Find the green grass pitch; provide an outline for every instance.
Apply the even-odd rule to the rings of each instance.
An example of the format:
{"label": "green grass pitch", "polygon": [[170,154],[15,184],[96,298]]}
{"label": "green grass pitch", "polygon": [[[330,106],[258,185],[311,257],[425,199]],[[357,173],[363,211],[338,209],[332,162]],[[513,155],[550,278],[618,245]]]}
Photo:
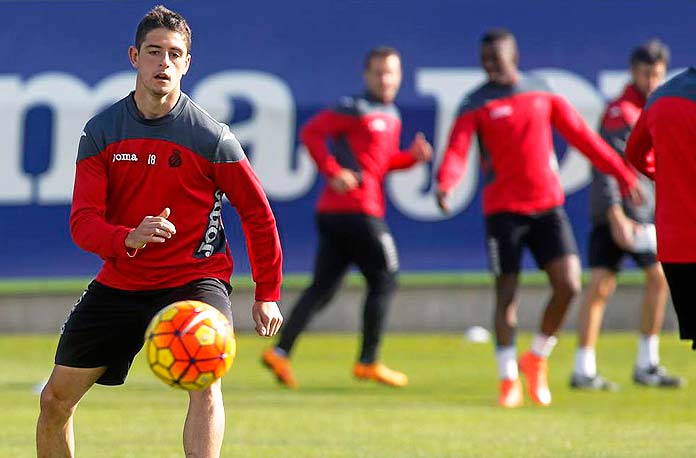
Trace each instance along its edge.
{"label": "green grass pitch", "polygon": [[[76,293],[83,290],[92,278],[0,278],[0,294],[24,295]],[[401,287],[437,287],[460,286],[492,286],[493,282],[490,273],[475,271],[451,272],[400,272],[399,283]],[[304,288],[311,280],[309,274],[286,274],[283,279],[283,287],[290,289]],[[521,285],[526,286],[547,285],[545,273],[537,271],[524,271],[521,276]],[[619,275],[618,280],[620,284],[629,285],[641,284],[644,275],[638,270],[629,270]],[[235,289],[253,289],[254,284],[250,276],[232,276],[231,282]],[[346,286],[359,286],[364,284],[363,278],[359,274],[352,273],[347,276]],[[585,282],[589,276],[586,272],[582,277]]]}
{"label": "green grass pitch", "polygon": [[[411,385],[400,390],[352,380],[350,370],[357,348],[356,334],[308,334],[297,346],[294,362],[301,389],[293,392],[280,388],[257,360],[261,352],[271,341],[250,335],[241,335],[237,361],[223,383],[228,422],[222,457],[347,458],[578,457],[658,457],[694,457],[694,414],[696,407],[691,347],[671,334],[662,338],[662,360],[675,372],[687,375],[691,386],[673,392],[634,387],[629,380],[637,340],[634,334],[606,334],[599,343],[599,364],[605,375],[622,384],[619,393],[576,393],[567,388],[575,341],[573,335],[563,335],[550,361],[550,382],[555,402],[549,409],[528,404],[511,412],[494,407],[497,386],[492,344],[470,344],[457,334],[400,334],[387,336],[383,351],[384,361],[409,373]],[[76,415],[77,455],[82,458],[141,458],[182,456],[181,433],[187,395],[164,385],[151,374],[142,357],[138,357],[125,387],[95,387],[83,401]],[[31,389],[49,374],[56,336],[0,335],[0,407],[0,457],[34,457],[34,430],[39,398]],[[529,335],[521,335],[519,344],[522,349],[529,345]]]}

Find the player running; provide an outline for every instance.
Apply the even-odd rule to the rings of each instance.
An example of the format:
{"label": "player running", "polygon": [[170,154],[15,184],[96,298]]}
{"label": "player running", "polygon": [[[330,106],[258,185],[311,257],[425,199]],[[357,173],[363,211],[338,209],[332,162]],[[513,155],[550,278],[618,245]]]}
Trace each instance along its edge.
{"label": "player running", "polygon": [[[623,258],[629,255],[645,273],[645,284],[641,310],[640,335],[632,379],[636,384],[658,387],[680,387],[683,379],[669,375],[659,363],[659,333],[662,326],[669,289],[654,246],[639,246],[641,239],[646,239],[646,232],[654,229],[654,184],[644,175],[639,176],[645,202],[638,206],[621,197],[615,179],[595,169],[590,194],[592,226],[589,248],[590,279],[580,311],[578,323],[578,344],[570,386],[577,389],[613,391],[618,388],[617,384],[608,380],[597,372],[595,349],[606,304],[616,287],[616,274],[620,271]],[[657,39],[635,48],[630,59],[631,80],[621,96],[609,103],[603,116],[600,134],[622,156],[630,132],[639,116],[647,97],[664,81],[669,59],[669,49]]]}
{"label": "player running", "polygon": [[546,406],[552,402],[547,380],[547,360],[556,342],[555,335],[561,324],[571,301],[580,289],[580,267],[575,240],[563,206],[564,198],[553,148],[552,131],[553,126],[600,169],[617,177],[622,193],[639,199],[636,176],[586,124],[565,99],[551,92],[543,81],[519,72],[516,39],[506,29],[491,29],[483,35],[481,45],[481,63],[489,81],[468,95],[454,124],[447,149],[437,175],[437,201],[444,212],[449,211],[448,197],[464,173],[469,146],[473,135],[478,135],[484,180],[483,201],[490,268],[495,276],[495,312],[496,354],[500,379],[499,405],[506,407],[517,407],[523,404],[522,386],[519,379],[515,340],[518,282],[522,251],[526,245],[531,251],[538,266],[547,273],[553,291],[530,349],[520,357],[519,368],[526,378],[528,391],[533,402]]}
{"label": "player running", "polygon": [[[336,107],[321,112],[309,120],[302,130],[301,136],[317,166],[328,182],[319,199],[316,218],[319,234],[319,245],[316,256],[312,283],[301,295],[285,325],[276,346],[265,351],[261,360],[286,387],[296,388],[297,381],[292,371],[289,358],[296,340],[313,317],[331,301],[350,265],[357,266],[367,282],[367,295],[364,303],[361,353],[352,371],[355,377],[398,387],[408,384],[407,376],[378,362],[377,354],[383,331],[388,308],[397,284],[398,261],[396,247],[384,218],[385,207],[383,189],[385,177],[390,171],[408,168],[431,157],[431,147],[422,134],[417,134],[408,151],[399,151],[401,124],[400,113],[393,103],[401,83],[401,57],[394,48],[380,47],[370,51],[365,58],[364,77],[366,92],[362,95],[344,98]],[[333,140],[333,153],[327,147],[327,140]]]}
{"label": "player running", "polygon": [[[41,395],[37,434],[38,458],[74,457],[73,416],[79,402],[93,384],[114,385],[123,384],[133,359],[143,345],[145,330],[151,318],[169,303],[190,299],[209,303],[232,320],[229,295],[232,261],[221,218],[223,193],[238,212],[246,235],[256,290],[252,313],[258,335],[273,336],[283,320],[275,301],[279,298],[282,255],[275,220],[260,183],[235,136],[182,93],[179,85],[190,66],[191,31],[184,17],[159,5],[147,14],[138,25],[134,45],[129,48],[130,61],[137,72],[135,91],[89,120],[80,139],[70,222],[73,239],[81,249],[97,254],[105,261],[100,271],[73,308],[61,332],[52,373]],[[203,458],[219,458],[225,427],[225,419],[220,379],[206,390],[189,392],[189,405],[183,433],[185,455]]]}

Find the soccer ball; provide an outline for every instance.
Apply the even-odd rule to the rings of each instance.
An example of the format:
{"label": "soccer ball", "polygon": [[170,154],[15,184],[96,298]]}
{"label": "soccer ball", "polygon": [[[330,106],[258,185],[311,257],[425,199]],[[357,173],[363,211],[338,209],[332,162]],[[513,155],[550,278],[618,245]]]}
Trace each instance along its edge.
{"label": "soccer ball", "polygon": [[168,385],[187,390],[201,390],[206,388],[228,371],[232,364],[236,353],[236,344],[232,327],[226,317],[214,307],[199,301],[187,300],[174,303],[164,308],[154,316],[145,333],[146,356],[150,367],[154,374]]}

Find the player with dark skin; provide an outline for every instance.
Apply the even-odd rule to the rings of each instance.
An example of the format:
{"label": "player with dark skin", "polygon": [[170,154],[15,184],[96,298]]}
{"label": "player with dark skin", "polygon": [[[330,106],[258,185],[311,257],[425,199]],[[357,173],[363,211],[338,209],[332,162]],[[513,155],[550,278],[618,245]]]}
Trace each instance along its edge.
{"label": "player with dark skin", "polygon": [[[492,29],[485,34],[481,42],[480,59],[488,81],[467,97],[453,128],[448,149],[438,172],[437,203],[444,213],[450,212],[448,199],[465,166],[465,156],[472,134],[477,133],[486,150],[484,169],[489,175],[484,194],[484,208],[491,266],[495,276],[495,303],[494,322],[498,363],[501,379],[501,395],[498,403],[505,407],[518,407],[523,403],[515,359],[515,334],[517,322],[519,279],[519,251],[525,243],[531,248],[539,266],[546,273],[552,290],[530,351],[520,358],[520,365],[528,380],[528,390],[534,402],[543,405],[550,405],[551,398],[546,379],[546,359],[555,344],[555,334],[561,326],[573,298],[579,293],[581,286],[581,267],[570,225],[562,208],[563,197],[557,173],[549,164],[552,158],[546,154],[551,140],[550,125],[556,126],[578,144],[580,150],[612,173],[621,174],[625,192],[633,199],[641,200],[640,190],[630,184],[636,177],[624,164],[607,156],[608,147],[591,132],[568,103],[550,92],[544,83],[519,71],[519,57],[515,37],[506,29]],[[553,243],[540,242],[539,238],[546,238]],[[518,166],[526,170],[511,169]]]}
{"label": "player with dark skin", "polygon": [[[562,323],[571,301],[579,293],[581,286],[580,276],[581,272],[580,262],[577,255],[565,255],[544,267],[552,288],[552,293],[543,316],[540,329],[543,334],[550,336],[556,332]],[[494,319],[496,336],[501,345],[511,345],[514,340],[517,318],[519,279],[518,273],[508,274],[504,273],[495,277],[496,306]],[[481,64],[490,81],[502,85],[513,85],[519,78],[517,45],[514,40],[503,39],[481,46]],[[448,198],[449,192],[437,190],[437,203],[444,212],[449,213]]]}

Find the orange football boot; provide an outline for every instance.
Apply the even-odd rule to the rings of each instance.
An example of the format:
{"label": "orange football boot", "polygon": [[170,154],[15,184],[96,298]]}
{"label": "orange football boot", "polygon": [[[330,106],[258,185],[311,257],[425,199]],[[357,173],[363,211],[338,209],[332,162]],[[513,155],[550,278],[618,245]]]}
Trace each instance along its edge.
{"label": "orange football boot", "polygon": [[519,360],[519,368],[521,372],[526,378],[527,390],[533,402],[543,406],[548,406],[551,402],[551,394],[548,385],[548,368],[547,359],[536,355],[530,351],[523,354]]}
{"label": "orange football boot", "polygon": [[358,362],[354,365],[353,374],[357,378],[363,380],[371,380],[394,387],[405,387],[408,383],[408,377],[404,373],[393,370],[380,363],[365,364]]}
{"label": "orange football boot", "polygon": [[262,363],[273,372],[279,382],[289,388],[296,388],[299,387],[292,371],[289,358],[279,355],[274,348],[269,348],[262,354]]}
{"label": "orange football boot", "polygon": [[498,405],[507,408],[512,408],[521,407],[524,402],[522,385],[520,379],[502,379],[500,382],[500,395],[498,399]]}

